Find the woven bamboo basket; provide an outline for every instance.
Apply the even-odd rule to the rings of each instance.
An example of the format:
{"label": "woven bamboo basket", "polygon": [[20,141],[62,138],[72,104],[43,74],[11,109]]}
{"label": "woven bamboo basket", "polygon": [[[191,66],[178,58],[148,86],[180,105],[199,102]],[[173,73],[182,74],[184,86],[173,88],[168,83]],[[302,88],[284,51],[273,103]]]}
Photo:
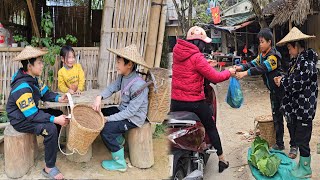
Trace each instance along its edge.
{"label": "woven bamboo basket", "polygon": [[256,122],[255,128],[255,132],[258,128],[260,132],[260,134],[259,136],[264,139],[268,142],[269,146],[270,147],[276,143],[276,136],[273,119],[272,115],[266,115],[264,116],[259,116],[255,118],[255,124]]}
{"label": "woven bamboo basket", "polygon": [[168,69],[158,68],[150,68],[148,74],[148,79],[153,81],[153,86],[152,84],[149,88],[149,102],[148,113],[147,115],[150,122],[161,123],[163,122],[167,115],[170,109],[171,84],[170,77],[169,79],[170,72]]}
{"label": "woven bamboo basket", "polygon": [[101,112],[97,112],[93,110],[91,106],[87,105],[78,104],[73,107],[71,111],[72,118],[70,122],[70,127],[68,139],[67,144],[68,149],[69,149],[74,152],[76,151],[81,155],[82,155],[86,154],[90,146],[96,138],[100,133],[104,126],[104,118]]}

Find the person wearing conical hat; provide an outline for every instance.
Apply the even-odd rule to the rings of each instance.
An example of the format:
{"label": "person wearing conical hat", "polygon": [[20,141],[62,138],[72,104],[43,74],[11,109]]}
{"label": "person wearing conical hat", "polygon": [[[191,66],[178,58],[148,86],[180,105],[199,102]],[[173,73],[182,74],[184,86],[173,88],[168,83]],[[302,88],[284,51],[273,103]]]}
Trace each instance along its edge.
{"label": "person wearing conical hat", "polygon": [[281,109],[284,113],[289,127],[291,139],[294,139],[299,149],[300,155],[300,159],[298,164],[291,172],[292,175],[298,178],[304,178],[311,177],[312,171],[310,166],[311,160],[310,147],[309,145],[312,133],[312,122],[315,116],[317,105],[318,90],[317,75],[317,70],[316,66],[318,59],[318,54],[312,49],[306,49],[306,40],[316,37],[302,33],[298,28],[294,27],[290,31],[282,40],[276,44],[280,46],[286,45],[289,51],[291,57],[289,70],[286,75],[274,78],[275,83],[285,91],[285,95],[282,101]]}
{"label": "person wearing conical hat", "polygon": [[[146,83],[139,75],[136,71],[137,65],[140,65],[150,69],[150,67],[144,60],[140,54],[136,45],[132,45],[119,49],[107,49],[111,52],[117,55],[116,64],[119,75],[117,79],[103,90],[99,96],[97,96],[92,108],[97,111],[101,110],[105,117],[106,121],[105,125],[101,133],[101,136],[106,146],[111,152],[112,156],[112,160],[104,160],[102,163],[102,167],[111,171],[126,171],[127,167],[124,155],[124,141],[123,134],[130,129],[140,127],[145,123],[148,107],[148,88],[144,86]],[[109,97],[119,91],[121,94],[121,102],[119,107],[110,107],[101,109],[101,100]]]}
{"label": "person wearing conical hat", "polygon": [[23,67],[16,72],[12,78],[11,85],[11,90],[6,107],[8,117],[13,128],[19,132],[41,135],[44,137],[45,155],[45,167],[42,171],[42,174],[51,179],[63,179],[64,177],[55,165],[57,156],[58,138],[58,130],[63,126],[67,125],[69,121],[61,111],[52,109],[39,109],[38,105],[39,100],[57,102],[68,102],[65,95],[61,96],[57,93],[51,92],[47,86],[38,78],[42,73],[44,65],[43,66],[42,56],[48,52],[29,46],[26,46],[19,55],[12,59],[12,61],[20,61]]}

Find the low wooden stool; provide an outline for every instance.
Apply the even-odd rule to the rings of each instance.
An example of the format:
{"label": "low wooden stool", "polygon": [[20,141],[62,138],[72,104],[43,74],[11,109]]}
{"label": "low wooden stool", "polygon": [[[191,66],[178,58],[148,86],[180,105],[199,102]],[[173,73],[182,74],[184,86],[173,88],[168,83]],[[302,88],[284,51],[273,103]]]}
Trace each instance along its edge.
{"label": "low wooden stool", "polygon": [[143,127],[130,129],[128,132],[128,141],[130,160],[132,165],[138,168],[150,168],[154,163],[153,143],[152,136],[152,132],[151,125],[148,121],[142,126]]}
{"label": "low wooden stool", "polygon": [[13,178],[19,178],[27,174],[30,169],[34,164],[35,159],[38,153],[38,148],[36,136],[35,134],[21,133],[17,131],[10,125],[5,128],[4,134],[4,150],[5,168],[5,172],[8,177]]}

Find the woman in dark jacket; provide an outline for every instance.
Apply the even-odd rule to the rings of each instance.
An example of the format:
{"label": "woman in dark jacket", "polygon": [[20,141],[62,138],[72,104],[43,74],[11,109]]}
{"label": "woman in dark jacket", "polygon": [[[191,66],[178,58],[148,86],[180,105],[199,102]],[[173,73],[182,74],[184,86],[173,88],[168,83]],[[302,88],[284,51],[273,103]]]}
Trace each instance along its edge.
{"label": "woman in dark jacket", "polygon": [[317,70],[316,66],[318,59],[317,53],[312,49],[305,49],[305,40],[307,39],[314,38],[314,36],[309,36],[304,34],[298,29],[295,27],[276,45],[287,45],[291,59],[289,70],[287,75],[274,78],[276,84],[284,89],[285,95],[282,101],[281,109],[287,120],[290,131],[291,139],[294,139],[299,149],[300,155],[300,159],[298,165],[291,171],[292,175],[298,178],[304,178],[311,177],[312,172],[310,167],[311,159],[309,143],[312,135],[312,122],[315,116],[317,105],[318,88],[317,77]]}

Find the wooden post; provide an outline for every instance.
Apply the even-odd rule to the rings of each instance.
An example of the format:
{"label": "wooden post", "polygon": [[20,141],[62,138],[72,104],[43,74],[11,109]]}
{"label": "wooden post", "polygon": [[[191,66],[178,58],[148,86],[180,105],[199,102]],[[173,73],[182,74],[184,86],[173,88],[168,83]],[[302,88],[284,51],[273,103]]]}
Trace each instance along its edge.
{"label": "wooden post", "polygon": [[39,38],[40,38],[40,35],[36,19],[34,11],[31,0],[27,0],[27,3],[29,11],[32,21],[33,27],[35,31],[36,36]]}
{"label": "wooden post", "polygon": [[273,27],[273,44],[275,47],[276,43],[276,34],[275,27]]}
{"label": "wooden post", "polygon": [[162,0],[152,0],[150,14],[149,25],[148,30],[147,45],[145,53],[145,59],[148,64],[152,67],[153,67],[155,62],[155,58],[157,42],[158,34],[161,9]]}
{"label": "wooden post", "polygon": [[111,31],[113,19],[114,4],[114,0],[105,0],[104,5],[102,21],[101,30],[100,46],[99,57],[98,81],[98,87],[102,88],[106,86],[107,82],[106,80],[109,72],[105,72],[108,70],[108,64],[110,60],[108,57],[109,57],[109,53],[106,49],[111,47]]}
{"label": "wooden post", "polygon": [[24,133],[17,132],[10,124],[9,126],[7,126],[4,132],[4,150],[5,168],[5,172],[8,177],[13,178],[19,178],[25,175],[34,164],[34,161],[38,153],[38,149],[36,137],[34,134]]}
{"label": "wooden post", "polygon": [[166,22],[167,6],[167,0],[163,0],[162,5],[163,3],[162,8],[160,22],[160,24],[158,36],[158,41],[156,51],[155,65],[153,66],[157,67],[160,67],[161,58],[163,46],[163,42],[165,31]]}
{"label": "wooden post", "polygon": [[129,148],[130,160],[132,165],[138,168],[150,168],[154,163],[153,145],[152,140],[152,132],[151,125],[148,121],[142,126],[143,127],[130,129],[128,132],[128,142]]}
{"label": "wooden post", "polygon": [[290,17],[288,22],[289,24],[289,32],[292,28],[292,24],[291,17]]}

